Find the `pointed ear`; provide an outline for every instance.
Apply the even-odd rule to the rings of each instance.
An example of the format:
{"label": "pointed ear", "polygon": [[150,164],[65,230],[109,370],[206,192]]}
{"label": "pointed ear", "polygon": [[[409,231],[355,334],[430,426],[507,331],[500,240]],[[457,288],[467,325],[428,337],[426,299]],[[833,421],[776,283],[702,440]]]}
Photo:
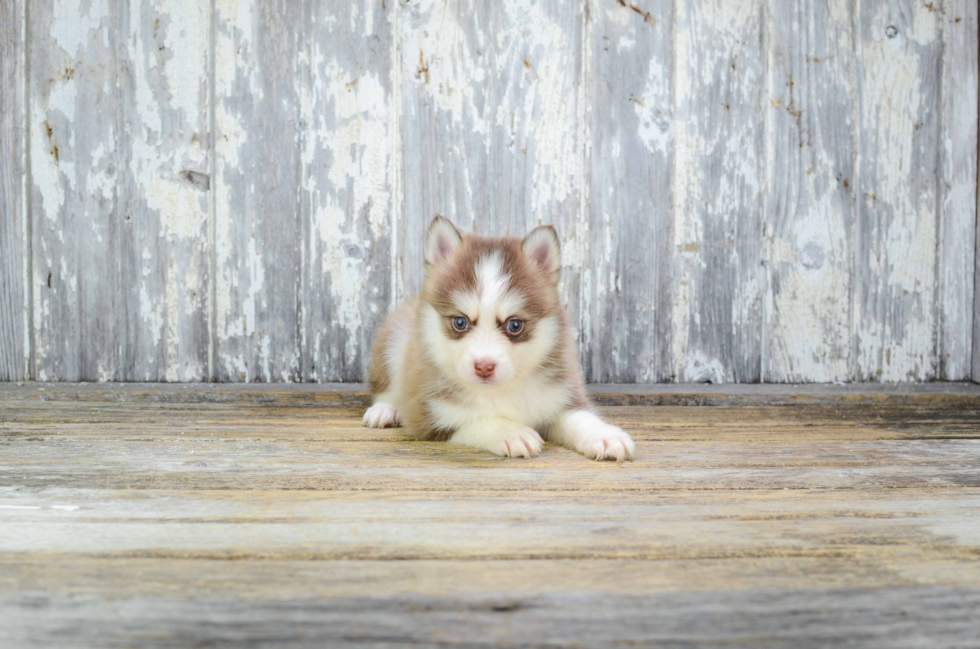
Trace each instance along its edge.
{"label": "pointed ear", "polygon": [[425,239],[424,258],[427,265],[440,265],[452,256],[461,240],[461,235],[452,223],[442,215],[437,215],[430,224]]}
{"label": "pointed ear", "polygon": [[525,253],[543,272],[551,277],[552,281],[557,282],[559,277],[561,265],[560,243],[555,229],[550,225],[536,227],[523,241],[523,248]]}

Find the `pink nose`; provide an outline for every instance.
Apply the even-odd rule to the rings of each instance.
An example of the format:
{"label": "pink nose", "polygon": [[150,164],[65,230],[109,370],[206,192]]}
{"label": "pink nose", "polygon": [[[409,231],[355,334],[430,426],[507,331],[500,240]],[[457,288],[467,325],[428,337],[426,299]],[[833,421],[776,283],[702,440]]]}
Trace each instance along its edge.
{"label": "pink nose", "polygon": [[476,374],[483,379],[488,379],[492,377],[496,366],[494,362],[486,359],[482,359],[474,362],[474,369]]}

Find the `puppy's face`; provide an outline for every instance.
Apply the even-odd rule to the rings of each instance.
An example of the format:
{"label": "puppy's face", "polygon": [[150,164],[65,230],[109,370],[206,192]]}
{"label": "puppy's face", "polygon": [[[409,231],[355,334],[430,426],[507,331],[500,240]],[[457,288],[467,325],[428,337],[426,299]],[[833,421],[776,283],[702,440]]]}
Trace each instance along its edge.
{"label": "puppy's face", "polygon": [[523,240],[508,238],[495,239],[476,236],[462,236],[448,220],[438,216],[429,227],[425,248],[426,270],[421,307],[423,347],[443,375],[474,389],[491,389],[531,375],[555,357],[558,348],[559,324],[557,283],[560,269],[560,254],[557,236],[550,226],[538,227]]}

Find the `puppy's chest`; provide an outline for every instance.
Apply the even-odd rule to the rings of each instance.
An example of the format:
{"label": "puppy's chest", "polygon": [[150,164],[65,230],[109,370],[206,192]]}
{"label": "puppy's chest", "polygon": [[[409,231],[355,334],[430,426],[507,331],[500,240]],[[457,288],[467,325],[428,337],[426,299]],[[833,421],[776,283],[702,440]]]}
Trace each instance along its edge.
{"label": "puppy's chest", "polygon": [[566,386],[531,382],[520,388],[500,394],[475,395],[465,400],[453,401],[437,399],[431,399],[426,404],[439,428],[454,429],[469,421],[484,418],[499,417],[523,423],[531,427],[542,426],[552,421],[567,408],[569,392]]}

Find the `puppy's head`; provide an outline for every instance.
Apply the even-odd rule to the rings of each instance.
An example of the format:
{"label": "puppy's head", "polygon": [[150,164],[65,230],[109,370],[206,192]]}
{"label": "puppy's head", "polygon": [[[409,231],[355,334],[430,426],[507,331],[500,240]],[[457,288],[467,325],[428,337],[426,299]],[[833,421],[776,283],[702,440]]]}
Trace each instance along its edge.
{"label": "puppy's head", "polygon": [[556,354],[560,332],[558,284],[560,269],[560,247],[556,231],[550,226],[540,226],[524,238],[491,238],[460,234],[450,221],[438,215],[431,223],[425,241],[425,277],[423,285],[421,311],[423,348],[442,374],[466,386],[482,390],[505,385],[517,378],[531,376]]}

